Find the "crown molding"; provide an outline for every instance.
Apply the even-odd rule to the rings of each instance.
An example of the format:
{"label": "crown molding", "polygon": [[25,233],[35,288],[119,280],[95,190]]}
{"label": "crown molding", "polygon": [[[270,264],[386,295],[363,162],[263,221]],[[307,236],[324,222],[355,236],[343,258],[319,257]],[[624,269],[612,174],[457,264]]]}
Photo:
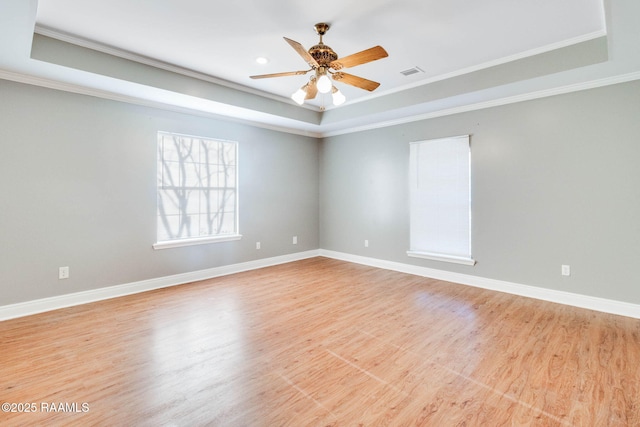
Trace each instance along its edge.
{"label": "crown molding", "polygon": [[[502,96],[491,100],[473,103],[465,103],[463,99],[460,105],[448,108],[439,108],[437,101],[415,105],[412,112],[391,111],[369,118],[363,117],[368,123],[349,124],[348,121],[325,124],[310,124],[265,113],[253,112],[246,108],[246,115],[241,111],[219,105],[208,110],[206,106],[193,104],[193,108],[188,102],[178,105],[134,95],[127,95],[67,82],[4,70],[0,70],[0,78],[48,88],[166,110],[239,123],[274,131],[316,138],[329,137],[377,129],[520,102],[615,84],[640,79],[640,72],[634,72],[510,96]],[[290,100],[217,78],[87,40],[37,25],[36,33],[79,46],[200,80],[281,102]],[[401,91],[469,73],[590,40],[606,35],[606,31],[602,30],[482,64],[452,73],[435,77],[402,87],[393,91]],[[393,92],[387,91],[376,96],[388,95]],[[212,100],[210,105],[219,104]]]}
{"label": "crown molding", "polygon": [[[562,41],[543,46],[483,63],[468,67],[452,72],[439,75],[404,85],[396,88],[374,93],[365,98],[360,98],[349,102],[348,105],[355,104],[391,94],[408,90],[418,87],[453,78],[490,68],[501,65],[557,50],[602,37],[607,36],[606,30],[600,30]],[[328,110],[336,108],[336,107],[326,109]]]}
{"label": "crown molding", "polygon": [[[82,38],[46,27],[41,25],[36,25],[34,31],[37,34],[81,47],[153,67],[177,74],[248,93],[281,102],[292,103],[289,98],[284,97],[258,90],[222,79],[203,73],[191,70],[124,50]],[[305,104],[300,107],[316,111],[320,111],[320,109],[311,105]]]}
{"label": "crown molding", "polygon": [[231,115],[224,115],[153,101],[146,99],[54,80],[0,69],[0,79],[2,79],[79,94],[176,112],[229,121],[275,131],[303,136],[318,138],[323,138],[378,129],[467,112],[511,104],[574,92],[597,88],[636,80],[640,80],[640,71],[633,72],[604,78],[506,97],[498,98],[493,100],[396,118],[358,126],[350,126],[337,130],[329,131],[321,125],[314,126],[318,130],[311,130],[293,126],[279,126],[255,120],[247,119]]}
{"label": "crown molding", "polygon": [[[35,25],[34,33],[38,34],[78,46],[178,74],[248,93],[260,96],[280,102],[290,103],[290,99],[248,87],[161,61],[76,36],[40,25]],[[344,105],[350,105],[368,101],[377,98],[419,87],[497,66],[549,52],[606,36],[607,33],[605,29],[593,32],[497,59],[408,84],[392,89],[373,93],[366,97],[353,100]],[[324,110],[312,105],[304,104],[299,107],[319,112]],[[325,110],[332,110],[339,107],[329,107]],[[351,133],[348,129],[345,133]]]}
{"label": "crown molding", "polygon": [[180,113],[193,115],[227,121],[279,132],[299,135],[316,138],[320,138],[323,136],[321,132],[292,126],[283,126],[275,125],[257,120],[243,118],[236,115],[225,115],[208,112],[200,109],[183,107],[151,100],[88,87],[76,84],[15,72],[0,69],[0,79],[12,81],[51,89],[126,103]]}
{"label": "crown molding", "polygon": [[531,92],[518,95],[498,98],[492,100],[460,106],[388,120],[384,120],[369,124],[359,126],[355,126],[334,131],[325,131],[321,133],[323,137],[329,137],[377,129],[383,128],[440,117],[511,104],[548,97],[602,87],[636,80],[640,80],[640,71],[628,73],[574,84],[561,86],[554,88]]}

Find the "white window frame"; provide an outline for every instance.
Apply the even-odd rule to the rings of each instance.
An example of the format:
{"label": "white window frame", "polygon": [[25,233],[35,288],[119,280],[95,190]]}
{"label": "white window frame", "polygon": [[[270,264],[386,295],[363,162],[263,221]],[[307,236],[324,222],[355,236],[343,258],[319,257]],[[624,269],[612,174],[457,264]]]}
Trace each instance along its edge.
{"label": "white window frame", "polygon": [[472,258],[471,233],[471,182],[469,134],[452,137],[410,142],[409,176],[410,180],[410,249],[406,252],[408,256],[467,265],[475,265],[476,261]]}
{"label": "white window frame", "polygon": [[[157,132],[157,173],[156,242],[153,246],[154,250],[229,241],[242,239],[239,232],[238,183],[238,142],[166,132]],[[195,153],[188,157],[166,148],[163,144],[177,141],[197,147],[199,153],[211,152],[203,147],[215,144],[233,151],[233,160],[231,181],[227,181],[228,177],[228,169],[224,166],[225,187],[211,183],[210,179],[214,174],[218,175],[223,172],[213,172],[216,168],[220,169],[219,158],[206,161]],[[197,235],[190,228],[186,234],[170,236],[171,232],[168,229],[169,218],[178,220],[178,229],[170,229],[182,233],[186,228],[183,221],[188,216],[206,219],[205,225],[198,227]],[[222,215],[222,220],[229,219],[230,213],[232,220],[232,230],[224,232],[211,232],[212,222],[211,215]],[[217,211],[210,211],[212,205],[220,206],[214,198],[222,196],[227,203],[232,197],[233,212],[226,211],[224,203]],[[226,196],[225,191],[231,191],[232,195]],[[170,208],[172,213],[166,214]],[[181,166],[176,170],[176,165]]]}

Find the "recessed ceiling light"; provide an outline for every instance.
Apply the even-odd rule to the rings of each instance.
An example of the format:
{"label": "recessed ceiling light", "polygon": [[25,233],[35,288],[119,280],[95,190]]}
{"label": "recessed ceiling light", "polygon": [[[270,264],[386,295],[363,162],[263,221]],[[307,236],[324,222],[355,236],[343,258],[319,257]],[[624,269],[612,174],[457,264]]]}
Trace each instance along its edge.
{"label": "recessed ceiling light", "polygon": [[269,62],[268,58],[264,57],[257,57],[256,60],[257,63],[260,64],[267,64]]}

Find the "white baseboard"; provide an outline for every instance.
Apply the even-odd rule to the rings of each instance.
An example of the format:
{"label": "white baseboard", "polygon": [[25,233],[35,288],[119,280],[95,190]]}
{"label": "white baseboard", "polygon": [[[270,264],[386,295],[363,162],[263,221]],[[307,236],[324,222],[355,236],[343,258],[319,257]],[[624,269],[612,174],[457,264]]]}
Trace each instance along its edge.
{"label": "white baseboard", "polygon": [[318,256],[322,256],[354,263],[426,277],[522,296],[603,312],[635,318],[640,318],[640,305],[584,295],[463,274],[338,252],[319,249],[202,270],[124,284],[8,305],[0,306],[0,321],[83,304],[192,282],[281,264]]}
{"label": "white baseboard", "polygon": [[613,314],[636,318],[640,318],[640,305],[607,299],[578,294],[498,280],[418,266],[383,260],[321,249],[320,256],[361,264],[369,266],[437,279],[480,288],[498,291],[521,296]]}
{"label": "white baseboard", "polygon": [[130,283],[46,298],[8,305],[0,306],[0,321],[83,304],[168,287],[261,268],[319,256],[319,250],[308,251],[290,254],[202,270]]}

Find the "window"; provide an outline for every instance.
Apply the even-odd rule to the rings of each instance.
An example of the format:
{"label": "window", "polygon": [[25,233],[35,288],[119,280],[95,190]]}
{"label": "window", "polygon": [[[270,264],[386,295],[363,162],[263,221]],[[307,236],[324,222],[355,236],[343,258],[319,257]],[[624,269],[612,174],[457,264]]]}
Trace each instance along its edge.
{"label": "window", "polygon": [[469,135],[415,142],[410,144],[410,250],[406,253],[410,256],[471,265],[476,264],[471,255],[470,168],[470,158]]}
{"label": "window", "polygon": [[158,132],[157,186],[157,242],[154,246],[155,249],[196,244],[239,239],[238,228],[237,155],[237,143],[198,137]]}

